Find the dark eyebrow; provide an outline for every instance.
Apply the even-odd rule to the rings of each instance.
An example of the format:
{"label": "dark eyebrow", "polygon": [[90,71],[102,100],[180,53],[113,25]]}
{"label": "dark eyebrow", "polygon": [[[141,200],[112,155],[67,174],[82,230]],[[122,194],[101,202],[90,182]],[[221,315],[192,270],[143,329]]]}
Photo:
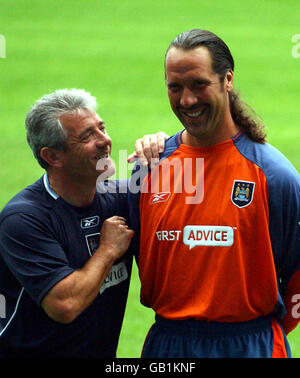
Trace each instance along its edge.
{"label": "dark eyebrow", "polygon": [[195,81],[194,79],[194,84],[206,85],[210,85],[212,82],[211,80],[205,79],[196,79]]}
{"label": "dark eyebrow", "polygon": [[201,84],[202,84],[206,85],[211,83],[211,81],[207,79],[196,79],[195,78],[194,83]]}
{"label": "dark eyebrow", "polygon": [[[207,79],[198,78],[200,79],[195,79],[191,82],[194,84],[207,85],[211,84],[211,80]],[[180,83],[175,82],[177,81],[173,81],[171,82],[167,83],[167,87],[171,89],[174,88],[180,87]]]}
{"label": "dark eyebrow", "polygon": [[180,85],[178,83],[174,82],[170,82],[168,83],[167,81],[167,87],[170,88],[177,87]]}

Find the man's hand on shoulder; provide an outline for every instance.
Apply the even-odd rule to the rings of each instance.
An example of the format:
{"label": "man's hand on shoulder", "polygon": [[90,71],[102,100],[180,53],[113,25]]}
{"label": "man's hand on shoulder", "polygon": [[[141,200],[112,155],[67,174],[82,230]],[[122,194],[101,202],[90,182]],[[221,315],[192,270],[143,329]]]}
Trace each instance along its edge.
{"label": "man's hand on shoulder", "polygon": [[128,162],[132,164],[135,160],[139,159],[142,165],[147,165],[151,166],[151,159],[159,160],[159,154],[163,152],[165,147],[165,140],[169,138],[167,134],[163,132],[159,132],[154,134],[145,135],[137,140],[135,144],[135,152],[134,152],[128,156]]}

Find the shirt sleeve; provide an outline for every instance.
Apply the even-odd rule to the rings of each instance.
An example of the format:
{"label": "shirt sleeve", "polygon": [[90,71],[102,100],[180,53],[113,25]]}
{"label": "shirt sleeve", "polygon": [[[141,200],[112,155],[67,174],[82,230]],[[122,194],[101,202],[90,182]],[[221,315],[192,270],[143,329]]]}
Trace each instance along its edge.
{"label": "shirt sleeve", "polygon": [[285,294],[284,299],[285,306],[287,311],[286,314],[282,320],[282,324],[285,332],[287,334],[294,330],[298,324],[300,320],[300,270],[297,270],[289,281]]}
{"label": "shirt sleeve", "polygon": [[286,334],[292,331],[298,324],[300,320],[300,313],[299,309],[297,310],[300,295],[300,178],[297,174],[293,180],[286,180],[284,191],[282,193],[282,201],[281,216],[277,218],[277,239],[280,237],[281,253],[281,262],[279,270],[280,283],[282,296],[286,310],[286,314],[282,320],[283,327]]}
{"label": "shirt sleeve", "polygon": [[56,239],[53,230],[35,216],[31,214],[15,213],[5,217],[0,226],[0,254],[9,269],[13,275],[35,302],[39,305],[44,297],[52,287],[75,270],[69,266],[67,256],[59,243]]}

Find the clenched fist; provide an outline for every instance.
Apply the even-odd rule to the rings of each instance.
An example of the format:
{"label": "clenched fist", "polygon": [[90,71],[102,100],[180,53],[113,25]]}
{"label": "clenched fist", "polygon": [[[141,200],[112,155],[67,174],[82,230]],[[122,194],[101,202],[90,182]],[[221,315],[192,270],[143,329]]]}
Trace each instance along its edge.
{"label": "clenched fist", "polygon": [[102,225],[101,232],[99,248],[100,246],[103,253],[111,254],[111,257],[116,259],[120,257],[125,253],[128,248],[132,238],[135,232],[127,227],[126,223],[126,219],[122,217],[118,216],[114,216],[105,220]]}

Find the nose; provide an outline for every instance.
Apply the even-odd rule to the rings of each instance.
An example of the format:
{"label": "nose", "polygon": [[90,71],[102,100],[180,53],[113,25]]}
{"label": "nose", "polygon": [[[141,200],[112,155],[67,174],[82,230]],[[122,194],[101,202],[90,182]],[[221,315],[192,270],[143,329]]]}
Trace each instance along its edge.
{"label": "nose", "polygon": [[180,100],[180,105],[185,108],[189,108],[197,103],[198,100],[196,96],[193,91],[186,87],[185,87],[182,92],[182,94]]}
{"label": "nose", "polygon": [[101,130],[98,130],[97,134],[96,143],[97,147],[102,147],[107,145],[111,145],[111,139],[107,133]]}

